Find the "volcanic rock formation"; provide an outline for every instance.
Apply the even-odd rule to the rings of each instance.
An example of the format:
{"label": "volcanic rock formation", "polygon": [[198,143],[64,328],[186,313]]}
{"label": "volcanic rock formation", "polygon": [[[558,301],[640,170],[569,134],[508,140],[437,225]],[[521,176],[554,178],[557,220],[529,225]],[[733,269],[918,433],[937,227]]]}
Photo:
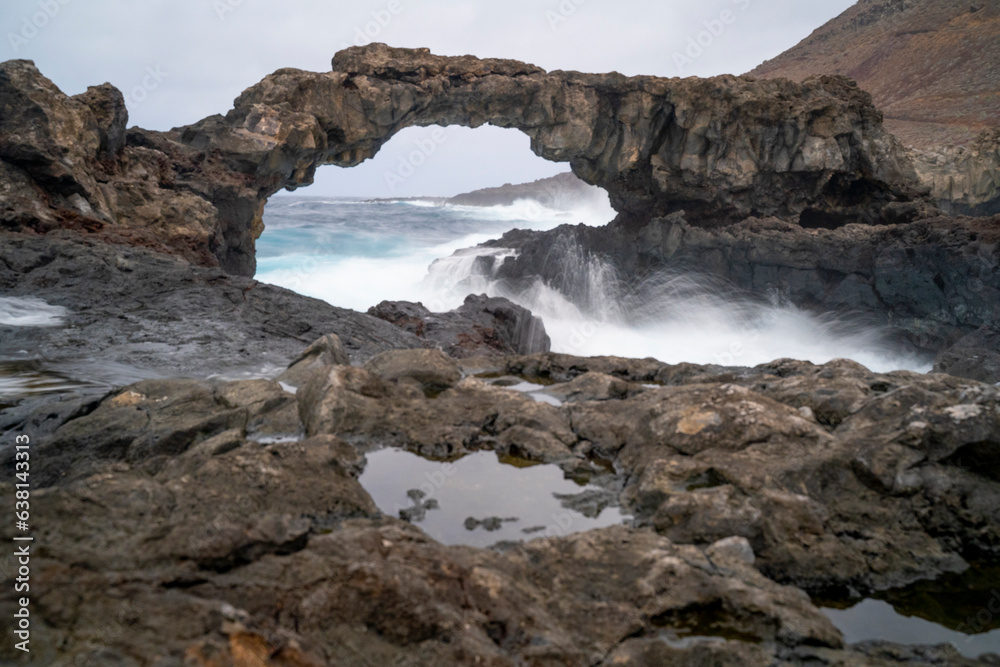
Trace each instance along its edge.
{"label": "volcanic rock formation", "polygon": [[[607,189],[621,217],[609,227],[510,235],[502,241],[522,253],[491,269],[507,280],[560,278],[540,258],[564,237],[588,253],[600,251],[630,278],[688,261],[756,291],[777,284],[802,304],[863,304],[937,346],[962,336],[940,364],[963,371],[994,367],[999,277],[996,221],[913,217],[928,213],[910,157],[883,128],[868,96],[843,77],[820,77],[799,84],[726,77],[697,81],[552,72],[512,61],[451,58],[375,45],[337,53],[330,74],[281,69],[241,95],[232,111],[168,133],[129,129],[121,93],[106,84],[68,98],[25,60],[0,64],[0,287],[5,295],[41,296],[70,310],[68,328],[2,333],[4,344],[112,363],[143,358],[197,379],[151,379],[23,403],[0,414],[0,429],[32,437],[32,516],[40,516],[32,556],[32,657],[46,664],[104,665],[613,664],[969,664],[951,646],[910,648],[877,641],[850,646],[808,595],[857,596],[960,570],[1000,555],[1000,389],[944,374],[876,373],[843,359],[821,366],[783,359],[751,369],[544,354],[454,359],[468,352],[546,349],[547,341],[528,312],[501,301],[473,296],[456,314],[431,316],[416,304],[383,303],[373,311],[400,325],[334,308],[252,280],[255,241],[268,195],[310,183],[319,164],[353,165],[373,155],[394,133],[409,125],[490,123],[522,129],[542,157],[569,162],[576,176]],[[571,478],[595,480],[634,521],[624,525],[482,549],[438,544],[404,519],[382,513],[358,479],[372,450],[395,446],[438,461],[486,450],[521,462],[557,465]],[[319,335],[276,379],[204,379],[220,354],[234,373],[246,359],[284,361]],[[9,439],[0,444],[0,494],[11,497],[17,458]],[[0,593],[0,614],[10,617],[18,603],[10,586]],[[524,381],[544,386],[550,403],[513,389]],[[0,647],[0,661],[17,660],[9,642]]]}
{"label": "volcanic rock formation", "polygon": [[[487,245],[515,250],[504,259],[482,268],[496,279],[506,281],[508,290],[516,294],[538,278],[565,295],[581,307],[591,309],[588,272],[595,266],[614,273],[622,293],[612,298],[642,304],[645,279],[659,274],[701,276],[758,296],[768,294],[820,312],[850,312],[867,317],[869,322],[893,326],[913,352],[933,353],[982,327],[1000,330],[1000,218],[930,218],[902,225],[849,225],[835,229],[811,229],[774,219],[750,219],[719,229],[703,229],[689,223],[681,213],[648,221],[645,225],[563,226],[544,232],[514,230]],[[990,373],[979,379],[1000,382],[1000,374]]]}
{"label": "volcanic rock formation", "polygon": [[[995,560],[1000,550],[1000,442],[1000,389],[957,378],[909,373],[874,374],[849,361],[820,366],[785,360],[746,370],[546,354],[461,363],[433,350],[394,351],[350,367],[335,336],[318,341],[277,381],[152,380],[119,389],[56,421],[34,450],[32,511],[41,518],[32,563],[32,649],[45,664],[328,665],[389,664],[593,665],[732,664],[972,664],[949,646],[909,648],[879,642],[849,646],[807,595],[852,590],[864,593],[967,567],[966,560]],[[614,480],[618,502],[635,515],[636,525],[557,535],[492,550],[442,545],[399,518],[381,513],[358,480],[367,451],[388,444],[440,459],[483,449],[562,466],[572,476]],[[500,375],[551,383],[545,391],[566,401],[558,408],[502,386]],[[11,615],[16,604],[11,587],[0,594],[0,612]],[[0,660],[15,660],[10,642],[0,647]],[[675,632],[688,641],[663,641],[663,631]],[[0,525],[0,537],[10,541],[13,524]],[[2,467],[13,471],[14,453],[7,450]],[[0,490],[14,492],[7,475]]]}
{"label": "volcanic rock formation", "polygon": [[551,72],[517,61],[435,56],[426,51],[373,45],[340,51],[327,74],[281,69],[241,94],[231,112],[165,133],[125,128],[127,116],[120,93],[106,85],[67,98],[27,60],[0,64],[0,156],[6,192],[0,222],[7,230],[72,228],[127,242],[166,248],[204,265],[218,265],[230,274],[254,274],[254,239],[262,232],[262,208],[272,193],[311,184],[316,168],[326,163],[351,167],[372,156],[398,131],[411,125],[493,125],[518,128],[531,137],[533,150],[546,159],[568,162],[579,178],[605,188],[619,213],[642,218],[683,209],[709,227],[753,215],[826,217],[844,222],[865,208],[890,221],[910,219],[919,212],[917,176],[907,155],[884,129],[869,96],[843,77],[819,77],[799,84],[724,76],[701,80]]}
{"label": "volcanic rock formation", "polygon": [[433,313],[420,303],[384,301],[368,310],[369,314],[391,323],[425,340],[432,341],[451,356],[458,358],[481,355],[486,356],[501,356],[509,354],[530,354],[550,351],[550,341],[542,321],[528,310],[502,297],[488,297],[484,295],[469,295],[460,307],[447,313]]}
{"label": "volcanic rock formation", "polygon": [[862,0],[811,34],[798,45],[747,73],[756,78],[786,78],[798,82],[817,75],[846,75],[869,93],[885,117],[884,126],[911,149],[920,180],[931,187],[934,199],[947,212],[979,215],[1000,213],[1000,152],[997,139],[1000,121],[1000,4],[993,2],[969,2],[965,0]]}

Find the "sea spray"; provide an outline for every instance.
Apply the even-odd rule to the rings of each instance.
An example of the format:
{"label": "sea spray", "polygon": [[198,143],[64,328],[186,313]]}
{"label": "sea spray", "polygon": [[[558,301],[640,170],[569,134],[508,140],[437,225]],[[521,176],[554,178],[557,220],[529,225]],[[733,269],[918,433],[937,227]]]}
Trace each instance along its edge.
{"label": "sea spray", "polygon": [[[476,267],[476,251],[492,258],[512,254],[512,250],[494,248],[462,249],[462,264],[442,262],[433,264],[424,285],[434,285],[439,292],[462,292],[465,288],[511,299],[543,319],[554,351],[584,356],[605,355],[652,357],[668,363],[686,362],[730,366],[751,366],[785,357],[821,363],[837,358],[849,358],[878,371],[901,369],[928,371],[931,363],[910,355],[893,342],[891,329],[852,313],[816,315],[795,307],[773,292],[768,299],[756,299],[717,279],[690,273],[659,272],[631,281],[623,279],[611,264],[569,242],[550,249],[545,273],[548,279],[535,278],[523,285],[497,278],[495,267],[491,274],[461,275],[454,267]],[[445,265],[451,270],[446,276],[441,271]],[[561,267],[553,272],[551,263]]]}
{"label": "sea spray", "polygon": [[61,326],[68,313],[66,309],[60,306],[51,305],[40,299],[33,297],[0,297],[0,326],[27,327],[44,327]]}
{"label": "sea spray", "polygon": [[524,200],[497,207],[445,206],[431,202],[373,202],[276,198],[265,213],[268,229],[259,241],[258,278],[341,306],[363,311],[383,300],[420,301],[434,312],[458,307],[470,292],[506,297],[542,318],[556,351],[581,355],[612,355],[656,358],[666,362],[751,366],[784,357],[823,363],[835,358],[850,358],[879,372],[900,369],[927,371],[931,363],[908,353],[893,342],[889,328],[851,313],[812,314],[784,301],[777,292],[762,297],[746,294],[723,282],[688,270],[664,271],[632,279],[598,255],[584,251],[568,240],[549,248],[536,277],[514,281],[504,279],[500,267],[518,251],[477,245],[515,228],[542,230],[588,218],[595,224],[607,223],[610,209],[583,206],[571,214]]}

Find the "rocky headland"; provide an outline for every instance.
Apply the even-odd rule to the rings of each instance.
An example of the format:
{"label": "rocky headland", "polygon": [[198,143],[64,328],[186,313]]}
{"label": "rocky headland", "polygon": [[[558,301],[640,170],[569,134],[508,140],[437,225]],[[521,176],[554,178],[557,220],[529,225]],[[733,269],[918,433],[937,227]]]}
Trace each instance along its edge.
{"label": "rocky headland", "polygon": [[783,78],[799,81],[820,74],[838,74],[851,77],[868,93],[883,114],[885,127],[910,149],[921,180],[931,186],[933,195],[944,210],[965,214],[1000,214],[1000,174],[997,139],[1000,128],[1000,72],[996,61],[1000,48],[1000,6],[993,2],[967,2],[963,0],[862,0],[817,30],[798,45],[752,70],[748,75],[759,78]]}
{"label": "rocky headland", "polygon": [[[0,295],[37,297],[67,310],[64,328],[0,328],[0,351],[128,369],[94,386],[0,406],[4,497],[12,496],[15,458],[9,433],[32,436],[32,515],[39,518],[32,563],[33,646],[41,663],[57,665],[352,665],[977,664],[950,646],[906,646],[883,641],[849,643],[819,607],[912,592],[913,585],[989,571],[1000,555],[1000,397],[996,343],[1000,320],[1000,241],[997,218],[948,217],[939,204],[954,194],[956,206],[989,206],[990,190],[942,189],[886,129],[870,95],[844,76],[821,76],[798,82],[726,76],[703,80],[548,72],[528,64],[374,45],[338,52],[329,73],[280,70],[244,92],[229,112],[166,133],[129,128],[122,94],[107,84],[67,97],[26,60],[0,64]],[[318,165],[357,165],[405,126],[436,124],[515,126],[530,136],[536,154],[569,164],[577,178],[606,189],[619,217],[605,228],[562,227],[547,233],[513,232],[496,242],[519,253],[485,270],[506,281],[541,279],[575,297],[571,258],[596,256],[615,268],[626,287],[660,271],[695,270],[759,295],[773,290],[802,308],[859,310],[897,326],[901,341],[955,374],[875,373],[843,359],[820,366],[786,359],[751,368],[663,364],[655,359],[581,358],[551,353],[542,322],[508,301],[473,295],[452,314],[431,313],[420,304],[386,301],[362,315],[254,281],[254,247],[268,196],[309,184]],[[442,464],[485,450],[523,467],[551,465],[601,491],[576,503],[619,508],[624,524],[576,533],[562,523],[535,539],[485,549],[438,543],[403,517],[380,508],[359,480],[376,449],[394,447]],[[9,618],[17,602],[10,587],[0,594],[0,612]],[[964,618],[923,612],[944,625],[969,630]],[[5,643],[3,661],[21,658]]]}
{"label": "rocky headland", "polygon": [[540,179],[529,183],[515,184],[507,184],[497,187],[481,189],[447,198],[446,203],[457,205],[484,206],[496,206],[511,205],[520,200],[532,200],[544,206],[558,210],[572,210],[588,203],[598,196],[603,194],[600,189],[589,185],[569,171],[552,177]]}

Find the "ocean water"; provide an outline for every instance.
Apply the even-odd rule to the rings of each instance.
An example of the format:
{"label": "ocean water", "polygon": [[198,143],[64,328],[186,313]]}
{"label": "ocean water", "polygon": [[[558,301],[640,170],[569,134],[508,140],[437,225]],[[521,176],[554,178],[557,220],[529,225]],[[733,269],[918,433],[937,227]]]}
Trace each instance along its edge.
{"label": "ocean water", "polygon": [[66,309],[60,306],[49,304],[43,300],[33,297],[0,297],[0,326],[21,327],[48,327],[61,326],[67,313]]}
{"label": "ocean water", "polygon": [[538,281],[516,289],[482,272],[479,256],[492,255],[501,259],[515,251],[501,248],[479,248],[475,246],[514,228],[544,230],[566,223],[604,225],[615,215],[607,201],[586,201],[571,210],[552,210],[530,200],[497,207],[446,206],[425,201],[374,202],[352,199],[283,196],[271,199],[264,213],[265,232],[258,241],[258,279],[361,312],[383,300],[419,301],[436,313],[456,308],[470,292],[507,297],[542,317],[555,351],[585,356],[602,355],[657,358],[661,361],[750,366],[786,357],[821,363],[847,357],[879,372],[903,369],[924,372],[930,370],[929,360],[917,357],[893,342],[885,328],[842,314],[806,312],[780,300],[745,294],[727,285],[698,276],[666,273],[650,277],[638,286],[625,289],[613,269],[592,256],[571,257],[563,284],[575,285],[572,299],[558,287]]}

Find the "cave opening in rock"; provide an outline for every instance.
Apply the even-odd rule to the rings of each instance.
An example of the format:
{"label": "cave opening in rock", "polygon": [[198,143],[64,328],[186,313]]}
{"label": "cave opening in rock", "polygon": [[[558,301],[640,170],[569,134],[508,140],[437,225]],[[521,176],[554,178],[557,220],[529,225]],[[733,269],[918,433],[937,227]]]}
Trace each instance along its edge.
{"label": "cave opening in rock", "polygon": [[392,137],[373,158],[351,168],[328,166],[319,169],[311,187],[273,195],[264,210],[264,231],[257,243],[258,279],[322,299],[334,305],[364,311],[384,300],[420,301],[436,312],[457,307],[468,294],[486,291],[492,258],[503,258],[503,249],[474,249],[479,243],[498,238],[512,229],[546,230],[565,223],[603,225],[615,216],[605,191],[573,177],[568,164],[551,162],[532,153],[529,138],[519,131],[486,125],[479,128],[430,126],[405,128]]}
{"label": "cave opening in rock", "polygon": [[[669,363],[693,362],[743,366],[788,356],[820,363],[845,356],[878,370],[930,368],[925,361],[898,351],[881,327],[827,313],[817,317],[774,295],[748,294],[714,275],[704,266],[662,264],[638,275],[622,249],[628,242],[606,224],[616,216],[606,191],[575,179],[565,163],[550,162],[532,153],[529,138],[515,129],[426,126],[405,128],[388,141],[373,158],[351,168],[328,166],[319,170],[310,189],[272,196],[264,212],[265,229],[257,244],[258,279],[343,307],[374,314],[424,312],[383,302],[418,302],[434,313],[460,308],[470,294],[505,297],[541,318],[554,351],[573,354],[653,357]],[[658,241],[652,235],[641,243],[669,245],[670,233]],[[508,185],[535,182],[525,189]]]}

